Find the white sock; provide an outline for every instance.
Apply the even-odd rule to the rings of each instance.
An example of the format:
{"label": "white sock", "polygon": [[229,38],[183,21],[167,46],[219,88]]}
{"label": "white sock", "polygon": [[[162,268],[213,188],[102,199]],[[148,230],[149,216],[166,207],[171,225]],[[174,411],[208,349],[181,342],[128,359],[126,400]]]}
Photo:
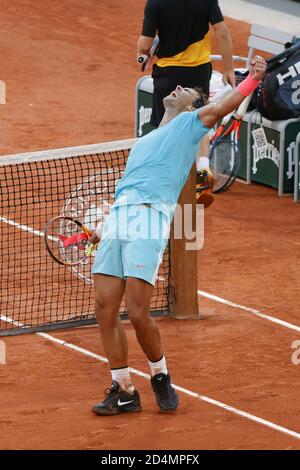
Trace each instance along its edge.
{"label": "white sock", "polygon": [[197,171],[199,171],[203,169],[209,169],[209,158],[205,156],[199,156],[196,161],[196,165]]}
{"label": "white sock", "polygon": [[163,355],[161,359],[159,361],[155,362],[148,360],[151,372],[152,377],[153,376],[157,374],[164,373],[166,376],[168,373],[168,369],[167,369],[165,356]]}
{"label": "white sock", "polygon": [[131,381],[129,367],[123,367],[125,368],[115,369],[111,369],[112,381],[117,381],[121,388],[127,392],[128,393],[133,394],[134,392],[134,387]]}

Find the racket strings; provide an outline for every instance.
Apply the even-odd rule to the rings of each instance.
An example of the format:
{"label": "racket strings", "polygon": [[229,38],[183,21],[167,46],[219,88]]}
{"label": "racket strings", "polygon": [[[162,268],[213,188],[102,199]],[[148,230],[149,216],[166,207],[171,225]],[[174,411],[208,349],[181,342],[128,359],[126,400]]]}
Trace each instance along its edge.
{"label": "racket strings", "polygon": [[215,192],[222,190],[226,186],[232,175],[234,171],[236,164],[236,160],[238,157],[238,149],[235,142],[231,139],[227,138],[219,141],[212,147],[210,157],[210,168],[213,174],[214,174],[215,182],[213,190]]}

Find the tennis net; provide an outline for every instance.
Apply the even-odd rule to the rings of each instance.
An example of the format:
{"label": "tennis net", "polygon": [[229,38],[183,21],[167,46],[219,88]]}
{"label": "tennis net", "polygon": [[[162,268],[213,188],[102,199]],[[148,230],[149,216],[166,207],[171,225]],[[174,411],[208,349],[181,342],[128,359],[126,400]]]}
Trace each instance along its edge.
{"label": "tennis net", "polygon": [[[77,326],[95,322],[93,282],[91,271],[92,258],[85,264],[74,267],[63,267],[54,262],[46,252],[44,241],[44,228],[47,221],[56,215],[66,215],[75,217],[87,224],[94,225],[103,216],[114,201],[114,195],[117,182],[122,176],[130,150],[135,139],[124,141],[6,156],[0,157],[0,267],[1,271],[0,290],[0,336],[73,326]],[[169,265],[169,247],[165,253],[151,305],[152,315],[166,315],[168,311]],[[126,314],[124,301],[121,306],[120,314]]]}

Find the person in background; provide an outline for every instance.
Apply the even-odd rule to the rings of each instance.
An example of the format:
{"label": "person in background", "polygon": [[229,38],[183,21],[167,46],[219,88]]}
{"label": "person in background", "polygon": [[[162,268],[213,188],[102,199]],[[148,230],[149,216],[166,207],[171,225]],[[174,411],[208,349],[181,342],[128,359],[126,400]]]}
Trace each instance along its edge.
{"label": "person in background", "polygon": [[232,56],[233,50],[230,32],[225,22],[217,0],[147,0],[145,8],[142,31],[137,44],[137,55],[148,55],[154,38],[157,34],[160,40],[157,55],[158,59],[153,68],[152,74],[154,86],[153,105],[151,123],[154,127],[158,127],[164,115],[163,99],[175,89],[179,82],[182,87],[201,88],[204,94],[209,95],[209,84],[212,72],[211,59],[211,45],[210,24],[215,35],[220,53],[222,57],[224,69],[223,81],[235,87],[235,77]]}

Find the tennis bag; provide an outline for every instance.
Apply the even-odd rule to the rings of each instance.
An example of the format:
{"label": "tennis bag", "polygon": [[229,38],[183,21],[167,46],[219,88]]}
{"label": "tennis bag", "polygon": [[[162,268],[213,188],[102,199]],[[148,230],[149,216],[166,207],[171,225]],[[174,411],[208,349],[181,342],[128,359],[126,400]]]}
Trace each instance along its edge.
{"label": "tennis bag", "polygon": [[256,107],[264,117],[270,120],[281,120],[300,117],[300,40],[298,39],[283,52],[275,56],[267,61],[268,63],[265,77],[257,91],[256,100]]}

